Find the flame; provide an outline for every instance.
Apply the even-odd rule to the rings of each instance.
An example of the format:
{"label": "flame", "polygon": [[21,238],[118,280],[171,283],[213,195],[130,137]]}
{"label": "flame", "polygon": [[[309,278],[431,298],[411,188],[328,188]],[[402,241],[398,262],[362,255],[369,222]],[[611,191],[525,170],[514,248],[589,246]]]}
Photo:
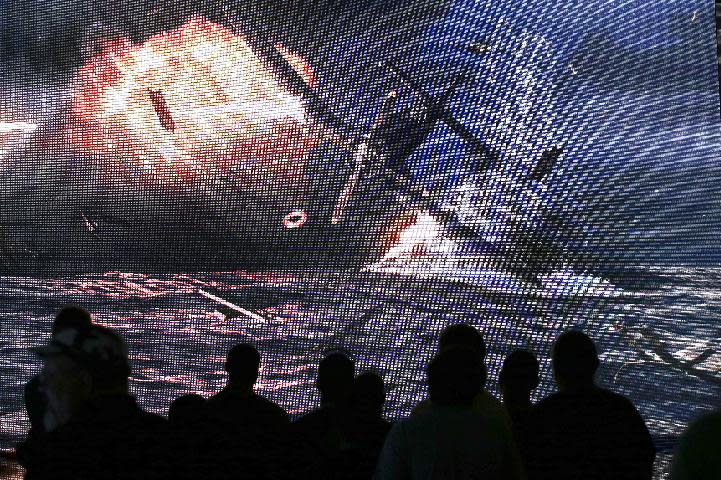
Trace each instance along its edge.
{"label": "flame", "polygon": [[[240,35],[200,17],[194,17],[175,30],[159,33],[138,46],[123,38],[108,40],[99,54],[91,58],[77,73],[67,137],[72,147],[88,153],[116,159],[110,168],[132,175],[149,177],[164,182],[187,182],[230,175],[236,182],[264,193],[282,188],[291,192],[301,189],[303,182],[301,170],[308,151],[317,143],[318,133],[309,125],[302,100],[283,87]],[[279,51],[311,86],[314,82],[313,71],[304,59],[277,45]]]}
{"label": "flame", "polygon": [[383,243],[385,252],[380,262],[396,260],[401,257],[418,255],[423,253],[424,249],[440,235],[441,228],[437,220],[427,212],[423,211],[409,211],[397,218],[393,223],[386,233],[385,240]]}

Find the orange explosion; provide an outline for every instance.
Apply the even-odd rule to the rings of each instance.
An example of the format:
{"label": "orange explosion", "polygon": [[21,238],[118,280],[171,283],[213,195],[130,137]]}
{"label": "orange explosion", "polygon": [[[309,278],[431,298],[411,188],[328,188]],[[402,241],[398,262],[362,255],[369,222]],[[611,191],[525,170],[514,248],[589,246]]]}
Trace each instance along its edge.
{"label": "orange explosion", "polygon": [[[279,185],[288,190],[303,184],[301,170],[308,152],[317,142],[317,134],[311,129],[302,100],[288,91],[254,53],[244,39],[230,30],[199,17],[194,17],[177,29],[155,35],[138,46],[125,39],[108,41],[99,55],[92,57],[79,71],[72,106],[68,135],[72,148],[121,160],[113,166],[120,171],[131,171],[162,182],[190,182],[221,176],[231,177],[237,184],[263,192]],[[313,72],[303,59],[278,46],[279,51],[310,85],[314,83]]]}

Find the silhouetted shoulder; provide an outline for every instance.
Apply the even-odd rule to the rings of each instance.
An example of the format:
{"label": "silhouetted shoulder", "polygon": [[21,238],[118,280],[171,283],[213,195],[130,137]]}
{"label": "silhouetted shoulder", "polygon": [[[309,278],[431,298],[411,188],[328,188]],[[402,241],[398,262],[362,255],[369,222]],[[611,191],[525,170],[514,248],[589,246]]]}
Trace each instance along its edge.
{"label": "silhouetted shoulder", "polygon": [[324,428],[332,421],[330,408],[319,408],[305,414],[300,417],[293,422],[293,429],[297,432],[315,431],[316,430]]}
{"label": "silhouetted shoulder", "polygon": [[427,411],[431,404],[430,405],[430,400],[426,398],[426,399],[421,400],[412,410],[410,414],[410,417],[415,417],[422,414]]}
{"label": "silhouetted shoulder", "polygon": [[288,414],[284,409],[274,402],[260,395],[253,395],[251,402],[253,403],[256,410],[269,417],[271,417],[283,423],[289,423],[290,421]]}
{"label": "silhouetted shoulder", "polygon": [[256,394],[246,395],[239,395],[229,389],[225,389],[207,400],[211,416],[218,417],[224,422],[230,421],[247,427],[253,425],[280,425],[289,423],[289,417],[283,408],[266,398]]}
{"label": "silhouetted shoulder", "polygon": [[395,424],[388,434],[378,462],[375,478],[382,479],[411,478],[463,478],[514,479],[522,477],[520,463],[509,431],[501,419],[481,414],[473,409],[465,408],[431,406],[423,413]]}
{"label": "silhouetted shoulder", "polygon": [[208,402],[209,407],[222,407],[229,402],[235,401],[236,396],[232,391],[232,390],[226,387],[217,393],[208,398],[207,402]]}
{"label": "silhouetted shoulder", "polygon": [[160,427],[168,425],[168,419],[160,415],[145,411],[141,409],[138,416],[141,421],[147,425],[152,426],[160,426]]}
{"label": "silhouetted shoulder", "polygon": [[538,402],[537,402],[533,408],[534,413],[537,414],[545,413],[547,411],[552,410],[570,401],[569,396],[560,392],[556,392],[549,395]]}
{"label": "silhouetted shoulder", "polygon": [[554,429],[582,431],[585,427],[599,430],[598,435],[604,432],[610,436],[622,433],[639,437],[647,444],[651,444],[650,435],[640,414],[634,405],[628,398],[601,388],[595,388],[588,391],[573,393],[555,393],[539,402],[532,410],[533,422],[545,425],[533,427],[542,430]]}
{"label": "silhouetted shoulder", "polygon": [[[687,442],[695,442],[709,435],[718,435],[721,430],[721,410],[716,412],[703,416],[694,421],[683,435],[682,439]],[[717,448],[721,449],[721,442],[714,442]]]}
{"label": "silhouetted shoulder", "polygon": [[671,480],[696,480],[716,478],[721,478],[721,410],[704,416],[694,422],[682,436],[674,456],[672,468]]}
{"label": "silhouetted shoulder", "polygon": [[624,396],[608,390],[602,388],[598,388],[596,393],[601,400],[609,402],[609,404],[617,406],[620,408],[624,408],[632,410],[637,411],[631,400]]}
{"label": "silhouetted shoulder", "polygon": [[[501,418],[508,425],[510,425],[510,418],[507,410],[503,404],[498,399],[488,392],[484,390],[474,397],[472,406],[474,410],[484,415]],[[431,401],[427,398],[422,400],[415,406],[411,412],[410,417],[415,417],[428,412],[432,405]]]}
{"label": "silhouetted shoulder", "polygon": [[562,409],[576,405],[583,408],[592,407],[605,407],[621,413],[638,413],[634,405],[628,398],[605,389],[599,388],[595,388],[591,390],[577,393],[563,393],[557,392],[550,395],[537,403],[534,408],[534,412],[541,413],[558,409]]}
{"label": "silhouetted shoulder", "polygon": [[600,388],[594,388],[583,391],[555,393],[538,403],[533,409],[531,415],[531,437],[529,443],[529,478],[554,479],[596,478],[600,479],[645,478],[650,479],[655,450],[651,437],[640,414],[628,398]]}
{"label": "silhouetted shoulder", "polygon": [[40,391],[40,383],[39,376],[34,376],[28,381],[24,387],[24,398],[27,415],[32,427],[35,428],[43,429],[43,425],[42,425],[45,408],[45,398]]}
{"label": "silhouetted shoulder", "polygon": [[484,415],[497,418],[502,421],[507,428],[511,428],[511,420],[508,411],[501,401],[500,401],[490,393],[484,390],[482,391],[474,398],[473,405],[474,410]]}

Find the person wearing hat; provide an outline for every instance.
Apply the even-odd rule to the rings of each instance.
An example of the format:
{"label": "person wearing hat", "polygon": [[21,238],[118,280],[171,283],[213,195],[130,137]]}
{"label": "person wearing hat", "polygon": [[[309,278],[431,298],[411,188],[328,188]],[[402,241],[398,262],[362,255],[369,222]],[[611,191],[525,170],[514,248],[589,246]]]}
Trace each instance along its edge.
{"label": "person wearing hat", "polygon": [[130,372],[127,347],[122,338],[109,328],[95,325],[82,328],[67,328],[54,335],[49,344],[33,349],[43,360],[43,367],[40,377],[40,389],[45,396],[47,404],[43,422],[47,433],[27,447],[32,454],[26,456],[27,478],[37,479],[54,478],[99,479],[151,478],[162,474],[162,462],[165,457],[160,449],[164,443],[165,421],[161,417],[143,411],[128,392],[128,379]]}
{"label": "person wearing hat", "polygon": [[[30,426],[26,439],[18,444],[16,448],[16,453],[19,461],[24,464],[33,462],[27,457],[33,453],[30,448],[38,442],[37,437],[42,436],[46,433],[44,420],[47,408],[47,400],[45,395],[41,390],[40,375],[35,375],[24,385],[24,403]],[[54,336],[66,329],[83,329],[89,327],[92,323],[91,314],[85,309],[76,305],[66,305],[56,314],[50,334]]]}
{"label": "person wearing hat", "polygon": [[[40,376],[36,375],[29,380],[24,389],[24,398],[26,410],[33,434],[41,434],[45,431],[44,424],[44,419],[46,408],[46,400],[44,395],[40,391]],[[51,333],[53,337],[65,329],[72,328],[80,329],[88,327],[92,324],[91,315],[86,309],[75,305],[67,305],[58,312],[53,323]]]}

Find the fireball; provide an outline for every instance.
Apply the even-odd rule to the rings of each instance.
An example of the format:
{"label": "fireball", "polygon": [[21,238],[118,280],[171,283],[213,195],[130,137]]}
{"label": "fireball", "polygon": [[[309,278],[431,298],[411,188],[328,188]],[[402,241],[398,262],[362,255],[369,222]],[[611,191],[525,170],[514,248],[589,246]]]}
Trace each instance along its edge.
{"label": "fireball", "polygon": [[[279,195],[288,202],[302,197],[305,181],[302,170],[309,151],[317,144],[318,135],[308,118],[301,98],[288,91],[255,53],[241,35],[200,17],[194,17],[175,30],[160,33],[137,45],[124,38],[106,40],[101,52],[89,59],[77,74],[67,132],[69,143],[73,149],[102,158],[109,173],[107,181],[148,180],[163,185],[194,185],[230,179],[236,187],[267,196]],[[278,45],[277,49],[310,86],[314,81],[312,70],[304,60]]]}

